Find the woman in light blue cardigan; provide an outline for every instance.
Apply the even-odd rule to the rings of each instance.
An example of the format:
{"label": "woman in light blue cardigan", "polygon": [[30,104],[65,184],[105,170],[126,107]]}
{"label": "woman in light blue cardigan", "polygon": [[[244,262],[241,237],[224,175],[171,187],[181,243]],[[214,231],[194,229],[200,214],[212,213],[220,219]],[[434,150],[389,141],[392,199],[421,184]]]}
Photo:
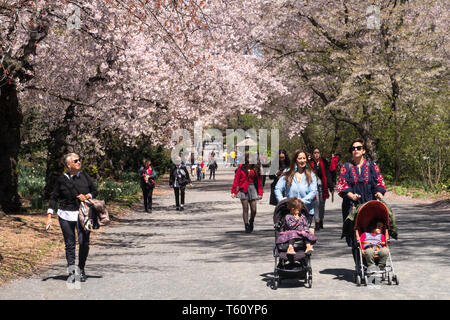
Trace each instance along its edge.
{"label": "woman in light blue cardigan", "polygon": [[315,199],[317,192],[317,178],[316,176],[308,164],[306,153],[301,150],[297,150],[292,158],[293,160],[290,167],[277,182],[274,193],[279,203],[283,198],[283,192],[285,192],[286,198],[297,198],[302,201],[309,213],[307,217],[310,226],[314,215],[314,209]]}

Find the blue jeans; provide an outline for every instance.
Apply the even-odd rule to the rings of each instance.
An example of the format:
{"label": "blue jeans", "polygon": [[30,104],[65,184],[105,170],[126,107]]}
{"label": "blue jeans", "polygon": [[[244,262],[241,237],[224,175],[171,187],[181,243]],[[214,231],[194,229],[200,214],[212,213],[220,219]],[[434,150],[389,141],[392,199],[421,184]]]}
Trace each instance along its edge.
{"label": "blue jeans", "polygon": [[65,220],[59,217],[59,221],[63,235],[65,244],[66,259],[69,267],[71,265],[75,265],[75,251],[76,247],[75,236],[75,228],[78,232],[79,252],[79,263],[78,265],[80,269],[84,269],[86,261],[88,256],[89,250],[89,240],[90,232],[88,231],[82,230],[78,222]]}

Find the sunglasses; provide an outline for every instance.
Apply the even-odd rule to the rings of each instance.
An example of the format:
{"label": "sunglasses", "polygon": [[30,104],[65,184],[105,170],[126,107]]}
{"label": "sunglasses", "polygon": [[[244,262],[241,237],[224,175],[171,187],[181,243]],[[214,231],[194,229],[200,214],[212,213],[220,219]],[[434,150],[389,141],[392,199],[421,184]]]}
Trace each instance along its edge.
{"label": "sunglasses", "polygon": [[363,146],[353,146],[349,149],[352,151],[358,150],[359,151],[363,149]]}
{"label": "sunglasses", "polygon": [[73,163],[77,163],[82,161],[79,159],[75,159],[74,158]]}

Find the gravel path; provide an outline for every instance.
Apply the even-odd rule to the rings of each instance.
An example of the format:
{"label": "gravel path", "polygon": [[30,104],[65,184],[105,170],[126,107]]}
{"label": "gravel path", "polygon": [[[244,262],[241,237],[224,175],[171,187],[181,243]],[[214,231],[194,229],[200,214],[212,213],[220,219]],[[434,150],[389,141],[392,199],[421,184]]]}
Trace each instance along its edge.
{"label": "gravel path", "polygon": [[26,279],[21,279],[0,288],[0,299],[121,299],[206,300],[325,299],[450,299],[450,243],[447,238],[450,230],[450,210],[432,208],[426,205],[407,202],[389,202],[397,216],[400,239],[391,243],[392,260],[401,285],[357,287],[353,282],[352,273],[354,266],[350,250],[340,238],[341,226],[341,199],[328,200],[326,205],[325,228],[318,233],[319,239],[312,258],[313,285],[311,289],[304,287],[303,282],[286,281],[276,290],[272,290],[268,285],[273,276],[274,260],[272,253],[274,242],[272,215],[274,207],[268,204],[270,180],[266,182],[264,199],[258,203],[258,213],[253,234],[245,234],[243,227],[240,201],[229,197],[234,170],[221,168],[216,175],[217,181],[194,182],[194,186],[186,191],[186,211],[175,211],[173,193],[155,197],[153,214],[144,213],[142,206],[135,212],[121,219],[121,224],[105,229],[91,249],[86,269],[88,281],[76,286],[67,286],[65,259],[61,259],[45,272]]}

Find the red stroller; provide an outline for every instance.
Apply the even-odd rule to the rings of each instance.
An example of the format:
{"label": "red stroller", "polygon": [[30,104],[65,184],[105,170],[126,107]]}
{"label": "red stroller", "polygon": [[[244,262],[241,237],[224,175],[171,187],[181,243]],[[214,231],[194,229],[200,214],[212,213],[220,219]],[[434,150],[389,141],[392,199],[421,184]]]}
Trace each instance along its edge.
{"label": "red stroller", "polygon": [[[376,280],[387,281],[390,286],[394,281],[398,286],[399,282],[398,276],[395,273],[392,261],[390,250],[389,251],[387,262],[384,270],[376,269],[377,270],[368,272],[367,263],[365,257],[362,252],[363,247],[360,240],[361,235],[365,232],[369,232],[368,227],[371,222],[375,219],[379,219],[383,221],[385,228],[384,233],[386,240],[386,246],[389,248],[390,240],[389,233],[390,225],[388,209],[384,203],[376,200],[372,200],[362,205],[358,208],[354,223],[354,236],[356,241],[353,241],[354,249],[358,249],[359,254],[355,255],[355,264],[354,281],[359,287],[362,283],[367,286],[371,282]],[[375,261],[377,261],[379,257],[375,255]]]}

